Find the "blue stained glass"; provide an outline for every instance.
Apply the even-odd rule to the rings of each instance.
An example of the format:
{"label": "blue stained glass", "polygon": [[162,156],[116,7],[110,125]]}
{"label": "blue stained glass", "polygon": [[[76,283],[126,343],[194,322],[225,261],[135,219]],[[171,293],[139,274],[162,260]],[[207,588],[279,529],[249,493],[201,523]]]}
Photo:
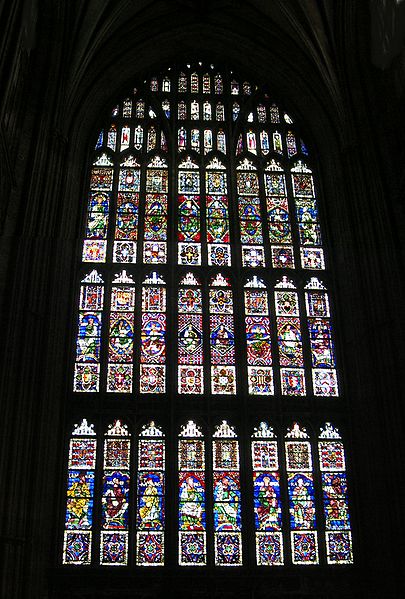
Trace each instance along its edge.
{"label": "blue stained glass", "polygon": [[278,476],[273,473],[262,472],[254,474],[254,502],[255,522],[256,530],[264,531],[275,530],[281,530],[281,514],[280,491]]}
{"label": "blue stained glass", "polygon": [[314,529],[316,526],[315,509],[314,490],[312,478],[301,472],[293,475],[289,475],[288,479],[288,483],[290,503],[290,522],[291,530],[297,530]]}
{"label": "blue stained glass", "polygon": [[79,325],[79,338],[96,337],[100,336],[101,328],[101,324],[98,313],[92,312],[94,313],[89,313],[83,314],[80,320]]}
{"label": "blue stained glass", "polygon": [[324,507],[324,511],[326,522],[326,526],[328,530],[333,530],[346,529],[350,528],[350,520],[347,499],[347,482],[345,473],[323,473],[322,476]]}

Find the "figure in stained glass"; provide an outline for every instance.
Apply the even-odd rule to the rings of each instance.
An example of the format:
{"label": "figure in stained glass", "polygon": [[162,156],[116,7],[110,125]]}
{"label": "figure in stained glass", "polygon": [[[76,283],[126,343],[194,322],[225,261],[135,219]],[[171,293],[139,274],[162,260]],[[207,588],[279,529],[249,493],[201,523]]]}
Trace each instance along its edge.
{"label": "figure in stained glass", "polygon": [[221,474],[214,474],[214,523],[216,531],[240,530],[240,501],[239,480],[236,474],[221,473]]}
{"label": "figure in stained glass", "polygon": [[280,363],[285,366],[294,365],[299,366],[303,366],[301,336],[299,320],[295,318],[278,318],[278,338],[280,357]]}
{"label": "figure in stained glass", "polygon": [[133,325],[133,314],[124,316],[119,313],[111,313],[111,323],[109,345],[110,361],[129,361],[132,357]]}
{"label": "figure in stained glass", "polygon": [[128,494],[129,478],[128,474],[119,471],[115,471],[104,476],[103,497],[103,524],[105,528],[112,529],[110,528],[125,529],[128,525]]}
{"label": "figure in stained glass", "polygon": [[322,473],[322,481],[324,500],[324,509],[326,521],[327,530],[346,529],[350,528],[350,523],[348,506],[347,501],[347,486],[345,473]]}
{"label": "figure in stained glass", "polygon": [[280,499],[279,482],[275,475],[266,472],[257,474],[254,479],[254,498],[256,525],[256,530],[281,530],[281,516]]}
{"label": "figure in stained glass", "polygon": [[204,489],[204,483],[197,474],[186,473],[181,476],[179,483],[180,484],[179,495],[179,525],[181,530],[205,530]]}
{"label": "figure in stained glass", "polygon": [[151,472],[141,474],[138,480],[139,505],[138,514],[138,527],[143,530],[148,529],[157,530],[161,530],[163,526],[163,512],[162,501],[163,481],[162,474]]}
{"label": "figure in stained glass", "polygon": [[301,473],[289,476],[290,501],[291,529],[312,529],[315,525],[315,508],[313,492],[313,483],[311,478]]}
{"label": "figure in stained glass", "polygon": [[94,312],[92,313],[85,313],[81,315],[79,326],[79,333],[77,341],[77,359],[80,361],[98,361],[100,348],[100,336],[101,324],[99,314]]}
{"label": "figure in stained glass", "polygon": [[73,529],[90,528],[92,523],[92,517],[94,482],[94,471],[81,471],[70,470],[69,477],[67,495],[66,524],[66,528]]}

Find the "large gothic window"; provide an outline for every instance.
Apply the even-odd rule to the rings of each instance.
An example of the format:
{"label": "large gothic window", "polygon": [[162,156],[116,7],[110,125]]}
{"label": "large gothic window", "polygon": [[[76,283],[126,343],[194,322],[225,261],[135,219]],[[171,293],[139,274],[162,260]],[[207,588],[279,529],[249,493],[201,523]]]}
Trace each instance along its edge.
{"label": "large gothic window", "polygon": [[113,110],[97,140],[89,176],[84,238],[78,284],[78,320],[72,373],[71,424],[68,434],[68,473],[62,562],[67,565],[95,565],[134,568],[146,566],[271,566],[349,563],[353,562],[344,448],[340,430],[345,430],[342,390],[337,367],[329,284],[329,263],[322,244],[320,217],[323,202],[315,176],[316,166],[293,119],[264,90],[232,73],[207,64],[197,63],[167,70],[137,85]]}

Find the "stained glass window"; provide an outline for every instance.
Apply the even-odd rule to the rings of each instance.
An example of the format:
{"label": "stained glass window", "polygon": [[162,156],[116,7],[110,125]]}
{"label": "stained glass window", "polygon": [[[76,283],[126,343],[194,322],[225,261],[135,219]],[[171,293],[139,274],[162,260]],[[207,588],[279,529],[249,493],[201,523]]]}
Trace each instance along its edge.
{"label": "stained glass window", "polygon": [[100,544],[100,565],[121,566],[126,565],[128,561],[128,532],[130,473],[130,440],[127,426],[117,419],[113,425],[109,426],[104,443],[104,456],[103,467],[104,471],[102,489],[102,526]]}
{"label": "stained glass window", "polygon": [[94,484],[96,460],[96,442],[93,424],[88,424],[85,418],[79,425],[75,425],[72,434],[69,445],[68,472],[65,527],[63,553],[63,563],[76,565],[91,564],[92,533],[94,502]]}
{"label": "stained glass window", "polygon": [[166,356],[166,288],[163,280],[156,272],[152,272],[144,281],[142,288],[141,340],[140,371],[140,393],[144,393],[161,394],[165,392],[166,384],[166,372],[165,368]]}
{"label": "stained glass window", "polygon": [[138,231],[139,198],[140,186],[140,165],[133,156],[129,156],[121,162],[120,167],[118,185],[116,218],[115,239],[113,247],[113,262],[136,262]]}
{"label": "stained glass window", "polygon": [[83,245],[83,262],[98,262],[102,263],[106,261],[107,240],[107,231],[112,188],[113,182],[113,161],[104,153],[94,161],[91,176],[86,229],[86,238]]}
{"label": "stained glass window", "polygon": [[276,284],[275,297],[275,306],[281,382],[281,391],[283,395],[303,396],[306,392],[304,364],[301,329],[299,314],[298,296],[295,285],[291,280],[285,276]]}
{"label": "stained glass window", "polygon": [[347,492],[347,482],[345,456],[344,448],[339,431],[331,423],[326,423],[319,436],[318,446],[320,467],[322,479],[323,509],[324,509],[327,561],[331,564],[348,564],[353,562],[352,540]]}
{"label": "stained glass window", "polygon": [[179,492],[179,565],[186,565],[201,566],[206,565],[206,518],[205,495],[206,491],[205,474],[205,449],[203,436],[201,431],[193,421],[189,421],[181,430],[179,437],[178,448]]}
{"label": "stained glass window", "polygon": [[167,257],[167,209],[168,177],[167,164],[165,160],[157,155],[148,165],[146,176],[146,192],[144,232],[143,259],[145,263],[166,263]]}
{"label": "stained glass window", "polygon": [[124,270],[117,276],[113,280],[113,285],[111,291],[111,303],[108,355],[107,391],[112,392],[131,393],[132,389],[133,373],[133,348],[134,326],[135,294],[134,282],[131,276]]}
{"label": "stained glass window", "polygon": [[[332,280],[322,244],[319,188],[316,163],[290,113],[272,101],[265,88],[241,75],[201,61],[157,71],[131,89],[108,113],[91,158],[84,211],[74,338],[72,424],[80,407],[92,404],[99,437],[85,420],[69,436],[68,486],[63,508],[66,514],[62,558],[64,564],[135,568],[146,565],[231,566],[242,565],[241,492],[247,499],[244,509],[244,566],[265,568],[313,564],[351,564],[353,555],[343,443],[337,430],[327,423],[318,438],[307,430],[317,430],[329,406],[344,405],[344,384],[337,359]],[[165,513],[165,442],[162,430],[152,422],[139,431],[138,416],[159,419],[164,425],[171,457],[167,527]],[[231,423],[252,411],[256,419],[252,428],[237,433],[225,420],[216,429],[218,410],[224,410]],[[295,423],[287,432],[274,426],[281,419],[302,419],[302,409],[308,417],[307,429]],[[195,424],[196,409],[203,425]],[[212,438],[212,455],[205,445]]]}
{"label": "stained glass window", "polygon": [[104,298],[104,289],[103,280],[100,274],[94,270],[83,279],[80,289],[79,308],[79,318],[76,345],[76,359],[74,377],[74,391],[85,392],[96,392],[99,390],[100,368],[101,328],[101,323]]}
{"label": "stained glass window", "polygon": [[255,274],[253,278],[246,283],[244,291],[245,321],[247,352],[248,388],[251,395],[274,395],[270,326],[268,296],[265,284]]}
{"label": "stained glass window", "polygon": [[237,566],[242,565],[241,519],[241,500],[239,466],[239,444],[235,430],[224,420],[221,425],[217,426],[214,434],[213,445],[213,468],[214,472],[213,487],[215,564],[225,566]]}
{"label": "stained glass window", "polygon": [[164,566],[165,497],[165,444],[163,431],[152,421],[149,425],[145,425],[139,436],[138,447],[137,509],[136,524],[137,536],[136,564],[142,566]]}
{"label": "stained glass window", "polygon": [[262,566],[283,565],[284,561],[280,483],[278,448],[276,437],[271,427],[265,422],[261,422],[254,431],[251,444],[252,454],[253,487],[256,547],[256,564]]}
{"label": "stained glass window", "polygon": [[265,258],[263,242],[261,208],[259,194],[259,182],[256,168],[252,162],[246,159],[237,166],[237,183],[238,205],[242,259],[242,266],[251,267],[265,266]]}
{"label": "stained glass window", "polygon": [[308,325],[312,362],[312,379],[314,396],[334,396],[338,395],[338,389],[332,330],[330,318],[329,298],[325,287],[316,277],[312,277],[305,287],[305,294]]}
{"label": "stained glass window", "polygon": [[178,295],[178,394],[202,394],[204,389],[203,374],[203,338],[202,293],[200,284],[192,273],[187,273],[180,283]]}
{"label": "stained glass window", "polygon": [[302,161],[298,161],[291,169],[292,184],[295,201],[299,233],[301,264],[303,269],[322,270],[325,268],[324,254],[321,245],[320,229],[318,219],[318,214],[312,172]]}
{"label": "stained glass window", "polygon": [[225,113],[224,106],[220,101],[216,106],[216,120],[219,121],[224,121],[225,119]]}
{"label": "stained glass window", "polygon": [[285,442],[286,468],[288,480],[288,486],[290,521],[292,560],[293,564],[307,565],[317,564],[319,560],[318,553],[317,523],[315,507],[315,500],[312,453],[309,437],[305,429],[300,427],[299,423],[294,423],[287,433]]}
{"label": "stained glass window", "polygon": [[200,198],[200,176],[197,164],[189,156],[185,160],[180,163],[178,173],[178,209],[179,213],[178,244],[178,263],[188,265],[201,265],[201,221]]}
{"label": "stained glass window", "polygon": [[236,391],[235,350],[234,320],[233,313],[233,293],[228,279],[223,277],[220,273],[211,281],[209,293],[210,329],[211,379],[211,390],[213,394],[229,394],[234,395]]}
{"label": "stained glass window", "polygon": [[288,200],[286,190],[286,185],[285,176],[280,163],[273,159],[268,164],[265,168],[264,178],[269,236],[272,264],[273,268],[293,268],[295,267],[289,216]]}
{"label": "stained glass window", "polygon": [[228,205],[228,191],[227,176],[225,167],[216,157],[206,166],[206,219],[208,250],[208,264],[219,266],[231,266],[230,234],[229,214]]}

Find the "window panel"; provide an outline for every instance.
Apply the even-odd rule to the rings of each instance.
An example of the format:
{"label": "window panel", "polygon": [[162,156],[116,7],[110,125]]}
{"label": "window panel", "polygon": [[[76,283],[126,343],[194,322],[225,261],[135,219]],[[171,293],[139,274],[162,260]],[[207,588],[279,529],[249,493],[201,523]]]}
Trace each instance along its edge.
{"label": "window panel", "polygon": [[263,240],[260,199],[259,196],[259,182],[257,172],[255,167],[251,161],[246,159],[237,166],[237,183],[238,205],[242,257],[242,265],[248,267],[261,267],[265,266],[265,258]]}
{"label": "window panel", "polygon": [[128,562],[128,528],[129,510],[130,464],[130,441],[127,426],[117,419],[113,425],[109,425],[104,442],[104,473],[102,487],[102,524],[100,542],[100,564],[112,566],[125,566]]}
{"label": "window panel", "polygon": [[100,274],[94,270],[83,279],[80,289],[78,331],[76,345],[76,358],[73,390],[79,392],[97,392],[99,389],[100,367],[101,332],[101,324],[104,299],[104,291],[103,280]]}
{"label": "window panel", "polygon": [[198,166],[189,156],[179,164],[178,179],[178,264],[183,264],[188,266],[201,264],[201,220],[200,195],[200,178]]}
{"label": "window panel", "polygon": [[208,253],[208,264],[218,266],[231,266],[230,234],[230,229],[228,205],[228,196],[227,175],[224,165],[215,157],[206,167],[205,181],[206,201],[206,218]]}
{"label": "window panel", "polygon": [[244,290],[245,324],[247,351],[248,389],[250,395],[273,395],[274,391],[272,361],[270,323],[267,290],[263,281],[256,276],[246,283]]}
{"label": "window panel", "polygon": [[213,470],[214,528],[215,558],[215,564],[225,566],[237,566],[242,565],[241,518],[241,501],[239,467],[239,444],[235,430],[224,420],[221,425],[217,426],[214,434],[213,447]]}
{"label": "window panel", "polygon": [[209,293],[210,319],[210,345],[211,367],[211,392],[214,394],[229,394],[234,395],[236,391],[235,352],[234,346],[235,340],[234,333],[233,310],[233,296],[229,281],[220,274],[219,274],[211,281]]}
{"label": "window panel", "polygon": [[252,435],[251,449],[253,476],[253,489],[256,545],[256,563],[260,566],[284,565],[284,556],[282,526],[282,516],[280,490],[280,478],[277,441],[272,428],[266,422],[261,422]]}
{"label": "window panel", "polygon": [[146,187],[145,216],[143,254],[143,262],[149,264],[159,264],[166,263],[167,259],[167,207],[168,177],[167,164],[165,160],[157,156],[149,163],[147,170]]}
{"label": "window panel", "polygon": [[83,262],[92,262],[103,263],[106,261],[107,249],[107,232],[109,213],[109,209],[111,201],[111,193],[113,185],[113,163],[109,157],[104,153],[99,158],[94,161],[91,173],[90,186],[86,230],[86,239],[84,240],[82,258]]}
{"label": "window panel", "polygon": [[339,431],[330,423],[326,423],[319,436],[318,447],[322,484],[323,505],[326,531],[326,543],[327,563],[332,564],[349,564],[353,562],[352,540],[347,492],[347,481],[344,448]]}
{"label": "window panel", "polygon": [[330,321],[329,298],[325,287],[317,278],[312,277],[305,287],[305,294],[306,308],[312,360],[312,379],[314,395],[327,397],[339,395],[338,388],[331,321]]}
{"label": "window panel", "polygon": [[286,277],[284,277],[276,284],[275,299],[275,303],[279,357],[282,395],[303,396],[306,392],[301,329],[299,314],[298,296],[294,283]]}
{"label": "window panel", "polygon": [[182,429],[178,440],[179,498],[179,565],[203,566],[207,564],[206,545],[205,470],[205,451],[203,435],[200,429],[193,421],[189,421]]}
{"label": "window panel", "polygon": [[317,525],[315,507],[314,483],[311,446],[308,435],[305,429],[300,427],[299,423],[294,423],[286,435],[285,447],[289,502],[292,558],[293,564],[306,565],[317,564],[319,560],[318,550]]}
{"label": "window panel", "polygon": [[107,388],[107,392],[131,393],[133,382],[133,348],[134,326],[135,291],[132,277],[127,274],[125,270],[113,280],[111,295],[111,305],[109,333]]}
{"label": "window panel", "polygon": [[165,446],[164,435],[161,429],[153,422],[144,426],[139,436],[138,447],[137,507],[136,525],[137,529],[137,541],[136,564],[140,566],[164,566],[165,497]]}
{"label": "window panel", "polygon": [[165,392],[166,384],[166,372],[165,368],[166,356],[166,289],[164,281],[155,271],[150,276],[146,278],[142,287],[142,307],[140,369],[140,392],[161,394]]}
{"label": "window panel", "polygon": [[192,273],[189,273],[181,280],[178,292],[178,394],[202,394],[204,389],[203,372],[203,336],[202,293],[199,282]]}
{"label": "window panel", "polygon": [[80,424],[74,426],[69,445],[68,474],[65,527],[63,551],[63,564],[86,565],[91,564],[92,534],[94,499],[94,484],[96,460],[96,442],[93,424],[88,424],[84,418]]}
{"label": "window panel", "polygon": [[292,184],[299,230],[301,263],[302,268],[306,269],[319,270],[325,269],[325,264],[323,252],[321,245],[320,231],[312,172],[302,161],[298,161],[291,169]]}
{"label": "window panel", "polygon": [[272,263],[273,268],[293,268],[295,267],[290,224],[288,202],[286,191],[286,182],[282,167],[277,161],[271,160],[265,169],[264,176],[264,183],[266,198],[267,214],[267,218],[269,233],[269,240],[271,245]]}

